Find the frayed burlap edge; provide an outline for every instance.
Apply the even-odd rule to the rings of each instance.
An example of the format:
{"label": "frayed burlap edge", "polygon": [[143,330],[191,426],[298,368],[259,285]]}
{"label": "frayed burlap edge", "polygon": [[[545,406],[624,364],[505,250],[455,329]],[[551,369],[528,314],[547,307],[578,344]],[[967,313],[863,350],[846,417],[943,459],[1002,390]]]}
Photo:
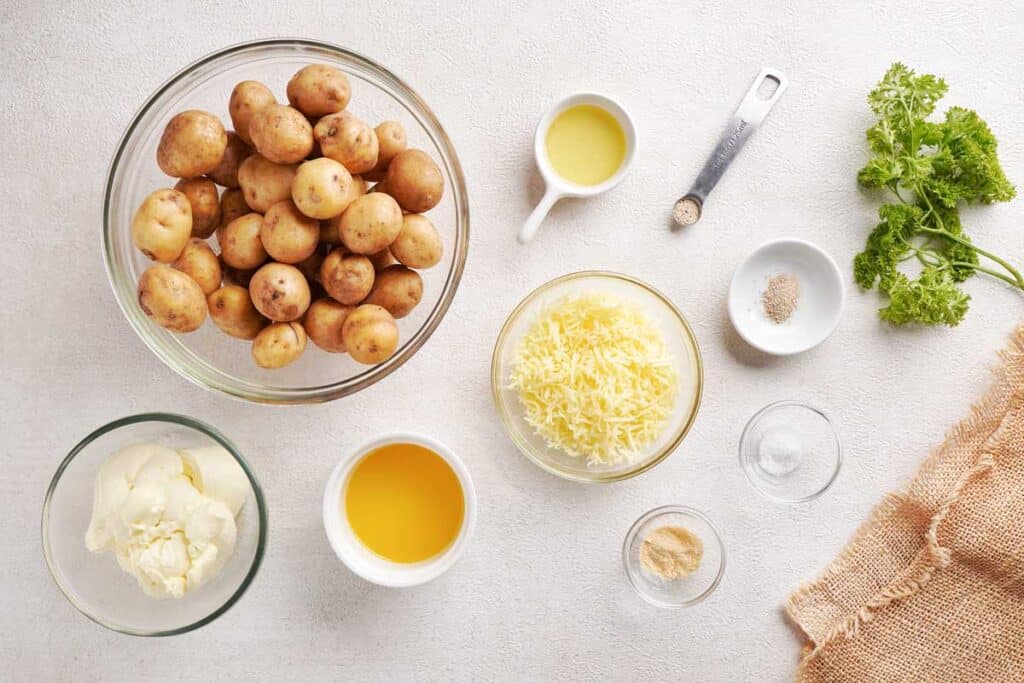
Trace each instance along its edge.
{"label": "frayed burlap edge", "polygon": [[[872,620],[874,613],[894,602],[915,595],[937,572],[949,564],[951,552],[939,543],[939,529],[969,482],[994,466],[993,456],[982,447],[975,461],[956,481],[932,516],[925,534],[924,547],[898,576],[856,610],[831,627],[817,642],[800,621],[801,606],[811,599],[814,589],[846,571],[865,538],[875,527],[894,515],[904,500],[906,492],[886,494],[835,560],[823,571],[819,578],[801,586],[791,595],[785,606],[786,615],[801,629],[808,641],[797,673],[797,677],[823,648],[838,638],[855,639],[862,626]],[[975,403],[967,417],[950,430],[943,444],[934,450],[920,467],[915,480],[937,467],[944,453],[951,447],[962,446],[969,435],[985,434],[982,444],[989,439],[1002,423],[1013,397],[1024,389],[1014,385],[1010,378],[1018,371],[1024,371],[1024,323],[1016,328],[1007,347],[1000,354],[1000,364],[994,369],[995,381],[981,400]]]}

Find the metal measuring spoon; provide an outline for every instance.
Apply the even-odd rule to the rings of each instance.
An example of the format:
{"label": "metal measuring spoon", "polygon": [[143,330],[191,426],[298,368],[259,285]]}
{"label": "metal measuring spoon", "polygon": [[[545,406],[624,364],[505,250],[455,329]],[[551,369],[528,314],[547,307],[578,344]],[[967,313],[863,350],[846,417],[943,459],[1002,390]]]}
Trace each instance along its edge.
{"label": "metal measuring spoon", "polygon": [[[704,165],[689,192],[676,202],[673,209],[673,219],[679,227],[694,225],[701,217],[704,202],[740,150],[781,96],[788,84],[788,79],[776,69],[764,68],[753,82],[722,134],[714,150]],[[761,96],[761,90],[775,84],[775,90],[766,96]]]}

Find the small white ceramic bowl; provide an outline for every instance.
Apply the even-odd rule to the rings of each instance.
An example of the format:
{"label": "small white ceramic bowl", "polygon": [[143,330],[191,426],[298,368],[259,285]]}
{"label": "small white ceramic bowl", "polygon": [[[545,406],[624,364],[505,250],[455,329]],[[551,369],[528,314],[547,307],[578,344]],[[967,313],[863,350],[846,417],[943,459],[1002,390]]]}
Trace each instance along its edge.
{"label": "small white ceramic bowl", "polygon": [[[460,459],[448,448],[434,439],[416,433],[394,433],[374,439],[361,445],[342,458],[329,477],[325,490],[323,506],[323,521],[327,537],[336,555],[353,573],[370,582],[387,587],[408,587],[422,584],[437,578],[455,564],[467,547],[475,527],[476,515],[476,497],[469,471]],[[452,544],[439,555],[418,563],[399,563],[388,560],[374,553],[357,538],[345,516],[343,505],[344,492],[355,465],[371,452],[384,446],[396,443],[408,443],[422,446],[441,456],[451,466],[459,481],[463,491],[465,509],[462,527]]]}
{"label": "small white ceramic bowl", "polygon": [[[728,307],[730,319],[738,334],[750,345],[766,353],[777,355],[790,355],[808,350],[820,344],[831,335],[841,318],[845,296],[841,273],[835,261],[823,249],[803,240],[787,238],[767,242],[759,247],[737,268],[730,285]],[[792,274],[799,282],[798,306],[786,321],[776,324],[764,312],[762,296],[770,279],[778,274]]]}
{"label": "small white ceramic bowl", "polygon": [[[536,164],[546,184],[545,194],[518,232],[518,241],[522,244],[529,242],[554,204],[563,197],[591,197],[602,193],[616,186],[621,182],[632,163],[636,152],[637,140],[635,125],[626,110],[615,100],[605,95],[589,92],[580,92],[568,96],[551,107],[538,123],[535,131],[534,148]],[[563,178],[551,167],[546,148],[546,135],[554,119],[564,111],[576,105],[592,105],[603,109],[615,117],[626,137],[626,154],[619,168],[613,176],[601,183],[594,185],[579,185]]]}

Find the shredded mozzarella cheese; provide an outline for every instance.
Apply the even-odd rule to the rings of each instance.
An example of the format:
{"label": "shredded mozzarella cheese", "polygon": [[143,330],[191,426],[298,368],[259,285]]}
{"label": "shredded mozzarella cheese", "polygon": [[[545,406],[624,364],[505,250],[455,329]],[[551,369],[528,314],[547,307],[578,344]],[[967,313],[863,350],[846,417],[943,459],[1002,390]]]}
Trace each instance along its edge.
{"label": "shredded mozzarella cheese", "polygon": [[677,395],[678,374],[660,331],[639,306],[604,293],[567,295],[545,308],[518,344],[509,385],[516,392],[525,412],[525,419],[550,446],[574,457],[585,457],[590,465],[614,465],[634,461],[661,433],[674,408]]}

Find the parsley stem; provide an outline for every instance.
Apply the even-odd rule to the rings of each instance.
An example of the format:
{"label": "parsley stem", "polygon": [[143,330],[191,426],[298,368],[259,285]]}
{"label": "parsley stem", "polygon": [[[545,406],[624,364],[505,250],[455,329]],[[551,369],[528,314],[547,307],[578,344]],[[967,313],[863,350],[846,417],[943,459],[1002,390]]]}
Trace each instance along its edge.
{"label": "parsley stem", "polygon": [[[923,249],[915,249],[914,255],[923,266],[937,266],[941,264],[941,261],[935,256],[934,252],[929,252]],[[931,261],[926,257],[927,253],[932,259]]]}
{"label": "parsley stem", "polygon": [[[1004,268],[1013,276],[1013,280],[1007,280],[1019,288],[1024,289],[1024,278],[1017,269],[1001,258],[977,246],[971,242],[944,229],[936,228],[932,228],[921,225],[919,229],[924,232],[942,236],[972,249],[980,255],[984,256],[999,264]],[[972,266],[977,270],[991,274],[991,271],[977,266]]]}
{"label": "parsley stem", "polygon": [[999,279],[1019,289],[1024,289],[1024,283],[1019,282],[1004,274],[972,263],[957,261],[950,261],[948,265],[970,268],[976,271],[985,273],[991,276]]}
{"label": "parsley stem", "polygon": [[900,193],[898,188],[898,184],[894,181],[889,184],[888,187],[898,200],[904,204],[910,204]]}
{"label": "parsley stem", "polygon": [[[1024,278],[1019,271],[1003,259],[977,246],[973,243],[951,232],[945,228],[940,215],[935,210],[928,196],[920,186],[915,186],[915,190],[927,205],[929,214],[933,215],[940,228],[931,228],[924,225],[922,220],[919,230],[932,234],[940,235],[967,247],[999,264],[1011,274],[1015,280],[1010,282],[1019,288],[1024,289]],[[979,271],[993,274],[989,270],[978,267],[974,267]]]}

